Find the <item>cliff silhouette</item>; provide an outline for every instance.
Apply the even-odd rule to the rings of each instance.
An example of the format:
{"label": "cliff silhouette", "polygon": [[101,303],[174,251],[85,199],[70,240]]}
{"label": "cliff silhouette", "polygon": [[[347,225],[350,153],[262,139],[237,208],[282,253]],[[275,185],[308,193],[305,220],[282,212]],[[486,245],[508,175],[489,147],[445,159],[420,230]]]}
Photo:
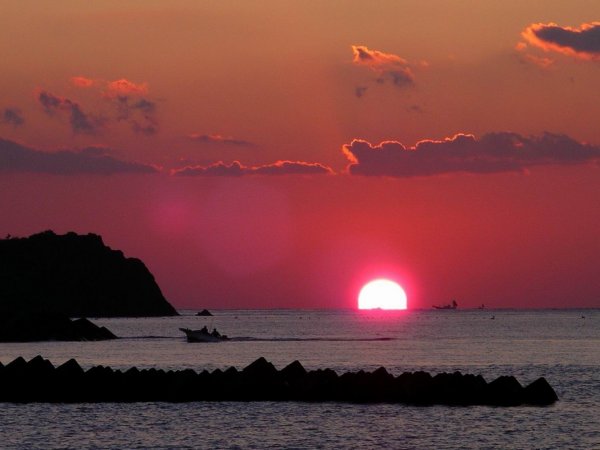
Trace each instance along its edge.
{"label": "cliff silhouette", "polygon": [[176,311],[164,297],[153,276],[140,259],[126,258],[121,251],[114,250],[104,244],[100,236],[93,234],[81,235],[71,232],[60,236],[49,230],[25,238],[8,238],[0,240],[0,314],[12,314],[33,312],[60,313],[72,317],[132,317],[177,315]]}

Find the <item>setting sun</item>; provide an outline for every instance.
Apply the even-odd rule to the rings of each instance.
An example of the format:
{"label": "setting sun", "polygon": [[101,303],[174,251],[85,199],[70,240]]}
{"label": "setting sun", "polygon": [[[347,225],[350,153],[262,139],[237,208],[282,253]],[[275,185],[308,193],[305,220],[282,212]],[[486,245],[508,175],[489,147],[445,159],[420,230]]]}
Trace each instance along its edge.
{"label": "setting sun", "polygon": [[399,284],[390,280],[384,279],[378,279],[370,282],[363,286],[358,297],[358,309],[365,309],[403,310],[407,309],[407,295]]}

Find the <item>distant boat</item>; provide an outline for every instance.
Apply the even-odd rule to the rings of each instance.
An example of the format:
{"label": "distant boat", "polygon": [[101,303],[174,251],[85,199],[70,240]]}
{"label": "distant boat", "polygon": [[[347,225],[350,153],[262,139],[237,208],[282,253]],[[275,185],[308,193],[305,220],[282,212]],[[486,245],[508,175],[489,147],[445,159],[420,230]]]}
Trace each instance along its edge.
{"label": "distant boat", "polygon": [[434,309],[451,310],[457,309],[458,305],[456,301],[454,300],[453,299],[451,304],[441,305],[433,305],[433,307]]}
{"label": "distant boat", "polygon": [[224,341],[229,339],[226,335],[222,335],[215,329],[211,332],[208,331],[207,327],[203,327],[202,329],[197,330],[193,330],[186,328],[178,328],[185,333],[187,338],[188,342],[202,342],[206,343],[219,342]]}
{"label": "distant boat", "polygon": [[485,309],[485,306],[483,303],[477,308],[482,310]]}

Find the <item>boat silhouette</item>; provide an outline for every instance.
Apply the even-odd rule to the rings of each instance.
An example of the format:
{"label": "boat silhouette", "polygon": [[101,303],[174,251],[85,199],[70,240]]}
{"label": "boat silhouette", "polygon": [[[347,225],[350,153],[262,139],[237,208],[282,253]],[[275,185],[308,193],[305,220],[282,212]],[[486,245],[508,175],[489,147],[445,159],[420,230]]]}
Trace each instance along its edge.
{"label": "boat silhouette", "polygon": [[434,309],[451,310],[457,309],[458,305],[456,301],[454,300],[453,299],[451,304],[441,305],[433,305],[433,307]]}
{"label": "boat silhouette", "polygon": [[201,329],[197,330],[193,330],[186,328],[178,328],[185,333],[187,338],[188,342],[219,342],[224,341],[229,339],[226,335],[222,335],[215,329],[211,332],[209,332],[206,326]]}

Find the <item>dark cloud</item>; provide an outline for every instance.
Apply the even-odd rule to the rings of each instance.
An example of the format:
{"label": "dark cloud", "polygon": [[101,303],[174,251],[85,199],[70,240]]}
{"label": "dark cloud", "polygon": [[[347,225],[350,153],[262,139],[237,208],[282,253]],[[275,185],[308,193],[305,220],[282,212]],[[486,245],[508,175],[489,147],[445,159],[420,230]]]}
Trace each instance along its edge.
{"label": "dark cloud", "polygon": [[131,113],[129,103],[129,96],[116,96],[118,97],[111,98],[117,110],[117,121],[124,121],[129,119]]}
{"label": "dark cloud", "polygon": [[278,161],[271,164],[259,166],[244,166],[236,160],[229,165],[221,162],[208,166],[195,166],[182,168],[173,172],[174,175],[183,176],[224,176],[237,177],[251,175],[310,175],[333,174],[333,171],[328,167],[318,163],[310,163],[298,161]]}
{"label": "dark cloud", "polygon": [[29,148],[12,141],[0,139],[0,173],[14,173],[18,172],[43,173],[61,175],[94,174],[105,175],[121,173],[155,173],[159,171],[155,168],[147,165],[119,160],[108,155],[109,150],[98,147],[91,147],[78,151],[64,150],[52,152],[47,152]]}
{"label": "dark cloud", "polygon": [[108,155],[113,152],[109,149],[109,148],[97,146],[89,146],[78,150],[79,153],[84,154],[90,156],[101,156]]}
{"label": "dark cloud", "polygon": [[119,96],[108,97],[111,102],[113,102],[117,110],[117,121],[126,121],[134,132],[146,135],[154,135],[158,130],[158,122],[155,115],[156,109],[156,103],[144,98],[136,99],[126,95],[117,95]]}
{"label": "dark cloud", "polygon": [[393,84],[399,87],[409,86],[414,83],[414,78],[411,72],[407,70],[391,70],[387,72]]}
{"label": "dark cloud", "polygon": [[57,108],[58,110],[65,100],[45,91],[41,91],[38,96],[38,100],[48,114],[53,114]]}
{"label": "dark cloud", "polygon": [[5,108],[2,113],[0,117],[0,123],[7,124],[14,126],[15,128],[24,124],[25,120],[21,112],[18,108]]}
{"label": "dark cloud", "polygon": [[187,137],[192,141],[201,144],[208,144],[227,145],[243,147],[252,147],[256,145],[249,141],[238,139],[232,137],[228,137],[222,136],[218,134],[192,134]]}
{"label": "dark cloud", "polygon": [[357,86],[355,89],[355,93],[356,97],[361,98],[365,95],[368,89],[368,87],[364,86]]}
{"label": "dark cloud", "polygon": [[600,59],[600,22],[583,23],[579,28],[566,27],[562,27],[554,23],[545,24],[539,23],[529,25],[522,33],[522,37],[530,44],[548,51],[553,51],[584,59]]}
{"label": "dark cloud", "polygon": [[144,98],[134,100],[130,97],[125,95],[122,95],[114,97],[119,114],[118,119],[122,120],[126,120],[128,119],[137,112],[141,112],[142,114],[149,115],[154,114],[156,110],[156,103]]}
{"label": "dark cloud", "polygon": [[422,107],[416,104],[414,104],[406,108],[407,110],[407,111],[415,113],[423,113],[424,111]]}
{"label": "dark cloud", "polygon": [[355,140],[343,146],[342,150],[350,162],[348,173],[356,175],[401,177],[424,176],[458,172],[481,173],[496,173],[510,171],[522,171],[532,166],[556,164],[580,164],[600,160],[600,147],[578,142],[568,136],[546,133],[539,136],[528,137],[509,132],[487,133],[479,139],[467,134],[458,134],[453,137],[442,140],[422,140],[413,147],[407,147],[396,141],[387,141],[375,145],[363,140]]}
{"label": "dark cloud", "polygon": [[87,114],[82,111],[78,104],[71,103],[70,108],[70,123],[71,127],[74,132],[79,133],[94,134],[97,130],[97,126],[90,119]]}
{"label": "dark cloud", "polygon": [[146,114],[152,114],[155,112],[156,108],[156,103],[151,101],[144,98],[141,98],[131,106],[132,109],[141,111]]}
{"label": "dark cloud", "polygon": [[131,128],[134,132],[148,136],[155,135],[158,131],[158,124],[155,119],[151,116],[144,115],[142,121],[134,120],[130,121]]}
{"label": "dark cloud", "polygon": [[95,134],[98,130],[100,124],[99,120],[91,118],[88,114],[84,113],[79,104],[69,99],[56,96],[46,91],[41,91],[38,95],[38,100],[48,114],[52,115],[57,112],[66,112],[69,116],[69,122],[73,133]]}

